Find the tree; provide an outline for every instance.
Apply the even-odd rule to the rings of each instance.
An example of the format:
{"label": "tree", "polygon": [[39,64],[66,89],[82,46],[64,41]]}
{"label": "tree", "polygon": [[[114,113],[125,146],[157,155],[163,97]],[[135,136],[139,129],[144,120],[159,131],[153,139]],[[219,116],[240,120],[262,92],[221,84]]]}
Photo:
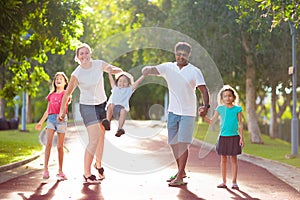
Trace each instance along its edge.
{"label": "tree", "polygon": [[[2,49],[0,51],[1,55],[0,62],[1,72],[0,93],[2,103],[4,98],[11,101],[20,91],[25,91],[31,96],[35,96],[39,86],[42,81],[49,80],[49,77],[41,64],[46,62],[48,57],[46,53],[57,54],[64,54],[66,49],[72,47],[77,38],[82,34],[81,20],[82,16],[80,2],[79,0],[69,1],[60,1],[42,0],[38,1],[32,0],[9,0],[0,2],[0,18],[1,36],[0,40]],[[5,103],[0,104],[0,117],[3,117]]]}
{"label": "tree", "polygon": [[[300,9],[298,1],[281,1],[277,0],[273,1],[269,0],[265,1],[260,0],[252,1],[246,0],[241,1],[231,1],[235,8],[239,16],[239,21],[249,21],[251,25],[249,31],[256,30],[262,26],[267,24],[269,29],[273,32],[276,27],[282,30],[287,30],[285,29],[281,29],[280,24],[284,21],[288,21],[292,23],[295,27],[298,27],[300,21],[299,17]],[[286,68],[286,63],[291,62],[286,59],[279,59],[280,55],[284,54],[288,51],[280,51],[280,53],[276,53],[271,55],[273,58],[272,62],[272,66],[281,70],[276,70],[282,74],[277,75],[270,70],[269,73],[263,73],[267,75],[266,77],[270,77],[269,81],[269,85],[272,89],[271,117],[270,130],[270,136],[275,138],[277,120],[276,105],[276,94],[277,86],[281,85],[283,91],[288,87],[287,80],[288,80],[287,76],[281,76],[288,73],[282,73],[283,69]],[[279,115],[281,115],[286,104],[285,102],[280,110]],[[270,59],[270,54],[265,56]],[[287,95],[287,100],[290,100],[289,95]],[[279,40],[282,46],[282,41],[286,40]],[[281,64],[283,60],[284,60],[285,64]],[[276,43],[275,39],[271,40]],[[271,45],[274,49],[274,44]],[[271,33],[270,33],[270,35],[276,35]],[[284,91],[283,94],[287,94]],[[285,33],[285,38],[287,38],[286,35]]]}
{"label": "tree", "polygon": [[261,16],[264,17],[271,17],[272,19],[271,30],[279,25],[283,22],[290,22],[295,25],[297,29],[300,23],[300,2],[297,0],[254,0],[259,3],[259,8],[265,13]]}

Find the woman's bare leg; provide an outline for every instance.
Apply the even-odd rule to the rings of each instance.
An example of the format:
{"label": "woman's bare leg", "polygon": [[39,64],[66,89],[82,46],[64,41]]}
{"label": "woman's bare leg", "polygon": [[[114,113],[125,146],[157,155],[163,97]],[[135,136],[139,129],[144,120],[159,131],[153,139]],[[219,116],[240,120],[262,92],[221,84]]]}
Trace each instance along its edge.
{"label": "woman's bare leg", "polygon": [[[97,124],[93,124],[88,126],[87,128],[88,136],[88,143],[85,151],[84,158],[84,175],[85,177],[89,177],[91,174],[91,167],[94,156],[96,151],[99,144],[100,136],[101,136],[100,131],[103,126],[98,123]],[[103,149],[102,150],[103,152]],[[102,157],[101,158],[102,160]]]}

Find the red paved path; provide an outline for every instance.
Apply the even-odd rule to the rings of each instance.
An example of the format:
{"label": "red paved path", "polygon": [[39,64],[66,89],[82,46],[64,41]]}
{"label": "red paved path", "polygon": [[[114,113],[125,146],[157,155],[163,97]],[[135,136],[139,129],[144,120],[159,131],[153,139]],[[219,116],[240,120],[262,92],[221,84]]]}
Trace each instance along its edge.
{"label": "red paved path", "polygon": [[[221,182],[219,163],[220,157],[213,151],[209,151],[207,155],[203,158],[199,159],[199,151],[200,147],[195,145],[191,146],[189,159],[187,168],[188,172],[188,178],[184,179],[189,183],[186,187],[177,188],[169,187],[166,181],[168,177],[176,172],[176,168],[174,163],[157,171],[146,173],[134,174],[117,171],[106,165],[105,170],[106,179],[100,185],[87,185],[82,183],[82,175],[83,147],[79,139],[77,131],[70,127],[66,146],[69,151],[65,156],[64,170],[68,177],[66,181],[58,182],[55,180],[56,166],[56,150],[51,156],[50,179],[46,181],[41,179],[42,171],[43,156],[40,158],[26,165],[5,173],[0,173],[1,176],[6,176],[10,173],[19,173],[19,176],[1,184],[0,185],[0,199],[29,199],[34,200],[53,199],[57,200],[80,199],[94,200],[92,199],[119,200],[170,200],[226,199],[300,199],[300,193],[284,182],[272,175],[266,170],[244,161],[239,161],[238,183],[240,187],[240,191],[229,189],[219,189],[215,186]],[[137,153],[143,150],[135,147],[139,145],[145,148],[153,150],[158,149],[165,143],[165,140],[149,140],[146,142],[142,139],[130,138],[124,135],[120,138],[115,138],[113,132],[106,136],[118,145],[122,145],[123,150],[134,151]],[[163,162],[164,157],[154,156],[152,162]],[[228,176],[230,184],[230,166],[228,166]],[[125,159],[119,157],[114,155],[115,159]],[[109,152],[106,151],[104,155],[109,156]],[[129,126],[126,130],[130,130]],[[147,131],[146,128],[142,131]],[[127,162],[134,162],[130,160]]]}

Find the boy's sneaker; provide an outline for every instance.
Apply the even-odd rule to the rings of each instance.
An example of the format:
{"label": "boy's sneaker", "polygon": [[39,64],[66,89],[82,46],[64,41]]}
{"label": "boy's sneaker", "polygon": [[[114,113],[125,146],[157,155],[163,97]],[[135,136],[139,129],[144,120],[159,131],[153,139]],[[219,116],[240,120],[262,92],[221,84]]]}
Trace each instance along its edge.
{"label": "boy's sneaker", "polygon": [[61,180],[67,180],[67,176],[66,178],[65,174],[61,173],[56,175],[57,180],[63,181]]}
{"label": "boy's sneaker", "polygon": [[49,179],[50,175],[49,177],[49,172],[48,171],[44,171],[43,178],[44,179]]}
{"label": "boy's sneaker", "polygon": [[83,183],[90,183],[94,184],[101,183],[101,180],[98,180],[95,175],[92,175],[87,178],[83,175],[84,180],[85,182]]}
{"label": "boy's sneaker", "polygon": [[121,135],[125,134],[125,130],[121,128],[122,129],[118,129],[115,135],[116,137],[120,137]]}
{"label": "boy's sneaker", "polygon": [[103,127],[104,125],[105,130],[110,130],[110,121],[107,119],[103,119],[102,122]]}

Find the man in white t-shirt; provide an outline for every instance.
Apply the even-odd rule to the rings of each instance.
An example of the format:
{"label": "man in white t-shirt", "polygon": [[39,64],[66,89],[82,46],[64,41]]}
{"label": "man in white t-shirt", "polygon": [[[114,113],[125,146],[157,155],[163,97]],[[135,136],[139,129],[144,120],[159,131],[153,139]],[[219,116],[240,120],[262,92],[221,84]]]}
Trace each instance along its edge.
{"label": "man in white t-shirt", "polygon": [[166,81],[168,86],[169,94],[168,121],[168,142],[172,148],[173,154],[176,160],[178,171],[176,175],[170,177],[167,181],[170,182],[168,186],[180,186],[188,184],[182,180],[186,177],[185,169],[188,157],[188,150],[189,146],[192,142],[192,138],[195,120],[197,113],[197,103],[196,88],[201,92],[204,105],[199,108],[199,112],[201,116],[205,116],[210,106],[209,103],[209,94],[201,70],[188,62],[189,56],[190,58],[192,48],[191,45],[185,42],[180,42],[175,45],[174,53],[175,53],[176,62],[169,62],[157,65],[158,66],[147,66],[142,69],[142,73],[144,76],[151,75],[155,75],[162,76]]}

